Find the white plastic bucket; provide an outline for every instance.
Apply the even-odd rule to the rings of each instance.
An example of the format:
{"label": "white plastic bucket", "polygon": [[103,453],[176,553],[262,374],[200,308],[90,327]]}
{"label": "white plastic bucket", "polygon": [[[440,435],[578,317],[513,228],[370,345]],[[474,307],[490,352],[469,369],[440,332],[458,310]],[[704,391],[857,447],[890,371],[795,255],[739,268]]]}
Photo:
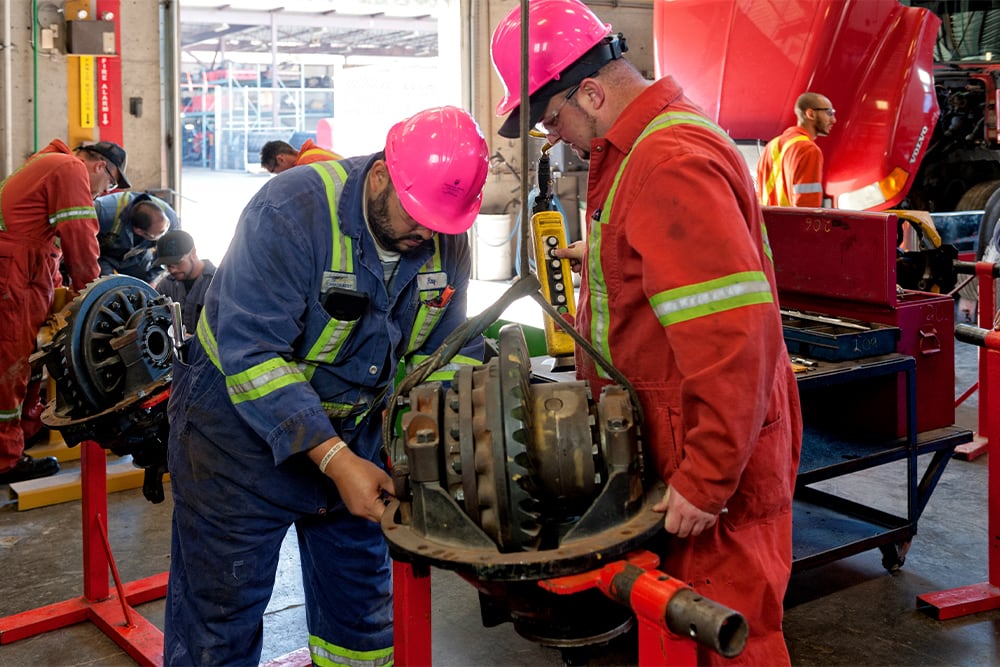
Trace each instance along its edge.
{"label": "white plastic bucket", "polygon": [[473,226],[473,277],[480,280],[509,280],[513,275],[513,254],[514,250],[513,225],[513,217],[509,214],[479,214]]}

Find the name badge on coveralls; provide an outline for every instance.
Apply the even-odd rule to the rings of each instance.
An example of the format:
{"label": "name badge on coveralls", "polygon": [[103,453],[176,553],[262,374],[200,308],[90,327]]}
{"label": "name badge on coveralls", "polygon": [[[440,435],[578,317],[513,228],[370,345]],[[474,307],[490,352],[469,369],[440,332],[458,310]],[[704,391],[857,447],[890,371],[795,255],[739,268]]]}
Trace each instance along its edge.
{"label": "name badge on coveralls", "polygon": [[355,291],[357,287],[357,280],[355,275],[351,273],[324,271],[321,286],[321,293],[325,294],[336,288],[346,290]]}
{"label": "name badge on coveralls", "polygon": [[432,273],[422,273],[417,275],[418,291],[425,291],[445,288],[448,284],[448,278],[446,272],[436,272]]}

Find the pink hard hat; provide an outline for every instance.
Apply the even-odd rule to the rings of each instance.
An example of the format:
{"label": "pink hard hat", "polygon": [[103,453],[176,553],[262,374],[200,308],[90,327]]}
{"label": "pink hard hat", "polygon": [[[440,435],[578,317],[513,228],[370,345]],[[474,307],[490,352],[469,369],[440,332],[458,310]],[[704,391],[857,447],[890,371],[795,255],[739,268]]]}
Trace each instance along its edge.
{"label": "pink hard hat", "polygon": [[422,111],[394,125],[388,132],[385,150],[387,169],[404,210],[422,225],[434,231],[449,234],[465,233],[471,227],[480,209],[483,190],[488,173],[489,159],[487,144],[477,123],[466,111],[453,106],[443,106]]}
{"label": "pink hard hat", "polygon": [[[528,7],[529,44],[528,81],[530,125],[535,125],[540,119],[549,100],[555,93],[569,88],[595,73],[605,64],[627,50],[620,35],[611,37],[611,25],[602,22],[588,7],[578,0],[533,0]],[[513,112],[499,131],[500,136],[515,138],[520,135],[521,35],[521,6],[515,6],[500,22],[492,34],[491,55],[493,65],[505,88],[505,94],[495,109],[498,116]]]}

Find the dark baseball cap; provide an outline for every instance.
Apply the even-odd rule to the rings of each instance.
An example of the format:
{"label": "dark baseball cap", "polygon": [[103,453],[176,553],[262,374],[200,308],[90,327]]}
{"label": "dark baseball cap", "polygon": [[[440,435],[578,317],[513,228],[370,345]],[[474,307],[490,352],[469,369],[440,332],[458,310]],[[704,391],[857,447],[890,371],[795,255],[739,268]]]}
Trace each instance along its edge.
{"label": "dark baseball cap", "polygon": [[127,155],[125,150],[119,145],[113,142],[105,141],[84,145],[79,148],[101,155],[114,165],[118,171],[119,175],[117,181],[117,185],[119,189],[127,189],[132,187],[126,175]]}
{"label": "dark baseball cap", "polygon": [[[620,58],[628,49],[624,35],[617,33],[608,36],[559,74],[558,78],[551,80],[528,98],[529,118],[529,129],[535,127],[540,121],[551,98],[560,93],[564,93],[587,78],[593,78],[603,66],[612,60]],[[523,105],[519,105],[512,110],[498,132],[500,136],[507,138],[518,138],[520,134],[520,115]]]}
{"label": "dark baseball cap", "polygon": [[179,230],[175,230],[167,233],[158,240],[156,245],[157,263],[162,266],[166,266],[176,264],[195,247],[192,237],[184,231]]}

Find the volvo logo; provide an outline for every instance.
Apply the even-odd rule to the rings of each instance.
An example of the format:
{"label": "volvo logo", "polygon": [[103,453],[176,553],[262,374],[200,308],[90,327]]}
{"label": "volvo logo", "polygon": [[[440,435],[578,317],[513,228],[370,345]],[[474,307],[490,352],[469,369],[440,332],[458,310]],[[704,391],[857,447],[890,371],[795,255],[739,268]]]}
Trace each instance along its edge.
{"label": "volvo logo", "polygon": [[928,131],[928,129],[926,125],[922,127],[922,128],[916,144],[912,152],[910,157],[909,164],[914,164],[917,160],[920,150],[925,139]]}

